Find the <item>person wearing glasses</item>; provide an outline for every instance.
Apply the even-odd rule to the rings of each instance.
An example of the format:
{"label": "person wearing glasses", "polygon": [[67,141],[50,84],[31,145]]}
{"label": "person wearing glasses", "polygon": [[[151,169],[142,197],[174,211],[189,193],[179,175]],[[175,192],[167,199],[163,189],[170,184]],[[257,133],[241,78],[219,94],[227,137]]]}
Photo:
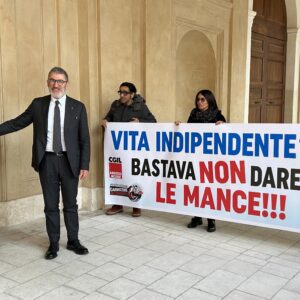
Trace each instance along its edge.
{"label": "person wearing glasses", "polygon": [[90,141],[86,110],[83,103],[66,95],[66,90],[68,82],[68,75],[66,71],[59,67],[53,67],[48,74],[47,84],[50,95],[34,99],[25,111],[16,118],[0,124],[0,136],[20,130],[28,126],[33,123],[33,131],[32,166],[39,174],[44,200],[44,210],[46,218],[46,228],[50,243],[44,258],[50,260],[56,257],[59,250],[60,230],[60,215],[59,206],[60,188],[62,193],[64,219],[67,231],[67,249],[75,252],[76,254],[83,255],[88,253],[88,249],[81,244],[78,239],[79,226],[77,200],[78,181],[87,177],[89,168],[90,154]]}
{"label": "person wearing glasses", "polygon": [[[195,100],[195,108],[191,112],[189,117],[187,123],[214,123],[218,125],[226,122],[225,117],[221,113],[221,112],[218,108],[216,100],[214,94],[209,90],[204,90],[199,91],[196,95]],[[189,228],[194,228],[199,225],[202,225],[202,217],[193,217],[190,222],[187,226]],[[216,231],[215,219],[207,219],[208,223],[207,230],[208,232],[212,232]],[[180,121],[176,121],[175,124],[178,125],[180,124]]]}
{"label": "person wearing glasses", "polygon": [[[114,101],[111,106],[109,111],[101,122],[101,124],[105,129],[108,122],[134,122],[157,123],[155,118],[146,105],[145,100],[141,95],[137,94],[137,90],[134,84],[129,82],[123,82],[120,86],[118,91],[119,99]],[[112,215],[123,212],[123,206],[119,205],[114,205],[106,211],[106,215]],[[132,217],[139,217],[141,214],[141,209],[137,208],[133,208]]]}

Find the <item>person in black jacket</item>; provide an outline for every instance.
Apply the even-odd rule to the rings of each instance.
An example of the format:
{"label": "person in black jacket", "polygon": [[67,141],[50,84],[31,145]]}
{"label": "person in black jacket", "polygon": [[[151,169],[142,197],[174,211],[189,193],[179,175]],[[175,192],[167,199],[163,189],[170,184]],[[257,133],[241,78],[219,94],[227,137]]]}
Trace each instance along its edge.
{"label": "person in black jacket", "polygon": [[[104,118],[100,124],[106,129],[107,122],[138,122],[157,123],[155,118],[146,105],[145,100],[141,95],[137,94],[137,90],[134,84],[129,82],[124,82],[120,85],[118,93],[121,97],[119,99],[114,101],[111,106],[109,111]],[[118,213],[123,212],[123,206],[119,205],[114,205],[106,211],[106,215],[113,215]],[[137,208],[133,208],[132,217],[139,217],[141,214],[141,209]]]}
{"label": "person in black jacket", "polygon": [[[218,108],[216,100],[214,94],[209,90],[201,90],[196,94],[195,101],[195,108],[191,112],[187,122],[190,123],[214,123],[217,125],[226,122],[226,121],[220,110]],[[202,217],[193,217],[190,222],[187,226],[189,228],[194,228],[199,225],[202,225]],[[215,219],[208,219],[208,223],[207,232],[213,232],[216,230]],[[180,124],[177,120],[174,124]]]}
{"label": "person in black jacket", "polygon": [[90,140],[86,108],[83,103],[66,95],[68,80],[68,75],[66,71],[60,67],[53,67],[49,72],[47,82],[48,88],[50,94],[43,97],[35,98],[25,111],[20,115],[13,119],[0,124],[0,136],[20,130],[33,123],[32,166],[39,174],[45,205],[46,226],[50,244],[45,256],[46,259],[54,259],[59,251],[60,229],[60,214],[59,207],[60,189],[61,189],[64,207],[63,211],[68,240],[66,249],[71,250],[80,255],[88,254],[88,249],[79,243],[78,236],[79,226],[77,201],[78,181],[87,177],[89,172],[90,152]]}

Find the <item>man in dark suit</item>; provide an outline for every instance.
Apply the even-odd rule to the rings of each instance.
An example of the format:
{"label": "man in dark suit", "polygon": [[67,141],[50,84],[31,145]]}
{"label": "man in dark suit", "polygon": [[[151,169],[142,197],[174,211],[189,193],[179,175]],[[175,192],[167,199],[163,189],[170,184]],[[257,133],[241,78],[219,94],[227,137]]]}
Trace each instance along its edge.
{"label": "man in dark suit", "polygon": [[59,249],[60,227],[59,195],[61,187],[63,202],[63,212],[68,238],[67,249],[71,250],[80,255],[88,253],[88,249],[81,245],[78,239],[79,224],[78,219],[77,195],[79,178],[84,179],[88,175],[90,156],[90,143],[86,109],[83,103],[66,96],[66,88],[68,81],[68,75],[65,70],[59,67],[54,67],[49,71],[47,83],[49,89],[50,95],[34,99],[27,109],[20,115],[14,119],[5,122],[0,125],[0,135],[4,135],[24,128],[33,123],[32,166],[39,174],[44,200],[47,232],[49,237],[50,245],[45,255],[45,259],[52,259],[56,257]]}

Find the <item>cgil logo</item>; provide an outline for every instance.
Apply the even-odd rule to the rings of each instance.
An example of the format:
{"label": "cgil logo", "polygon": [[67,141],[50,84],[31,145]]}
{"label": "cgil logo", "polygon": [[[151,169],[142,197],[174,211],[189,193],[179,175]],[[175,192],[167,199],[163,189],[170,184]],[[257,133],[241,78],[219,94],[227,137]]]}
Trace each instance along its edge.
{"label": "cgil logo", "polygon": [[122,163],[121,160],[121,158],[117,157],[109,157],[109,162],[116,163]]}
{"label": "cgil logo", "polygon": [[112,178],[118,179],[122,179],[122,165],[121,158],[119,157],[109,157],[109,177]]}

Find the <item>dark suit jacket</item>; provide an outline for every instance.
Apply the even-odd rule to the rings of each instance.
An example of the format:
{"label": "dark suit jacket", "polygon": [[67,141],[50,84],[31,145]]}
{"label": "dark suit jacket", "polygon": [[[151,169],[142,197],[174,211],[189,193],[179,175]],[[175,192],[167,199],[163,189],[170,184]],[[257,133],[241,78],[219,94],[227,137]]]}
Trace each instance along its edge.
{"label": "dark suit jacket", "polygon": [[[64,127],[64,135],[67,152],[67,156],[73,173],[76,178],[79,174],[80,170],[89,170],[90,152],[90,142],[86,110],[84,104],[67,96],[66,99]],[[44,156],[47,142],[48,113],[51,97],[50,95],[38,98],[35,98],[26,110],[20,115],[14,119],[5,122],[0,125],[0,135],[7,134],[24,128],[33,123],[33,135],[32,158],[32,167],[38,172],[40,164]]]}

